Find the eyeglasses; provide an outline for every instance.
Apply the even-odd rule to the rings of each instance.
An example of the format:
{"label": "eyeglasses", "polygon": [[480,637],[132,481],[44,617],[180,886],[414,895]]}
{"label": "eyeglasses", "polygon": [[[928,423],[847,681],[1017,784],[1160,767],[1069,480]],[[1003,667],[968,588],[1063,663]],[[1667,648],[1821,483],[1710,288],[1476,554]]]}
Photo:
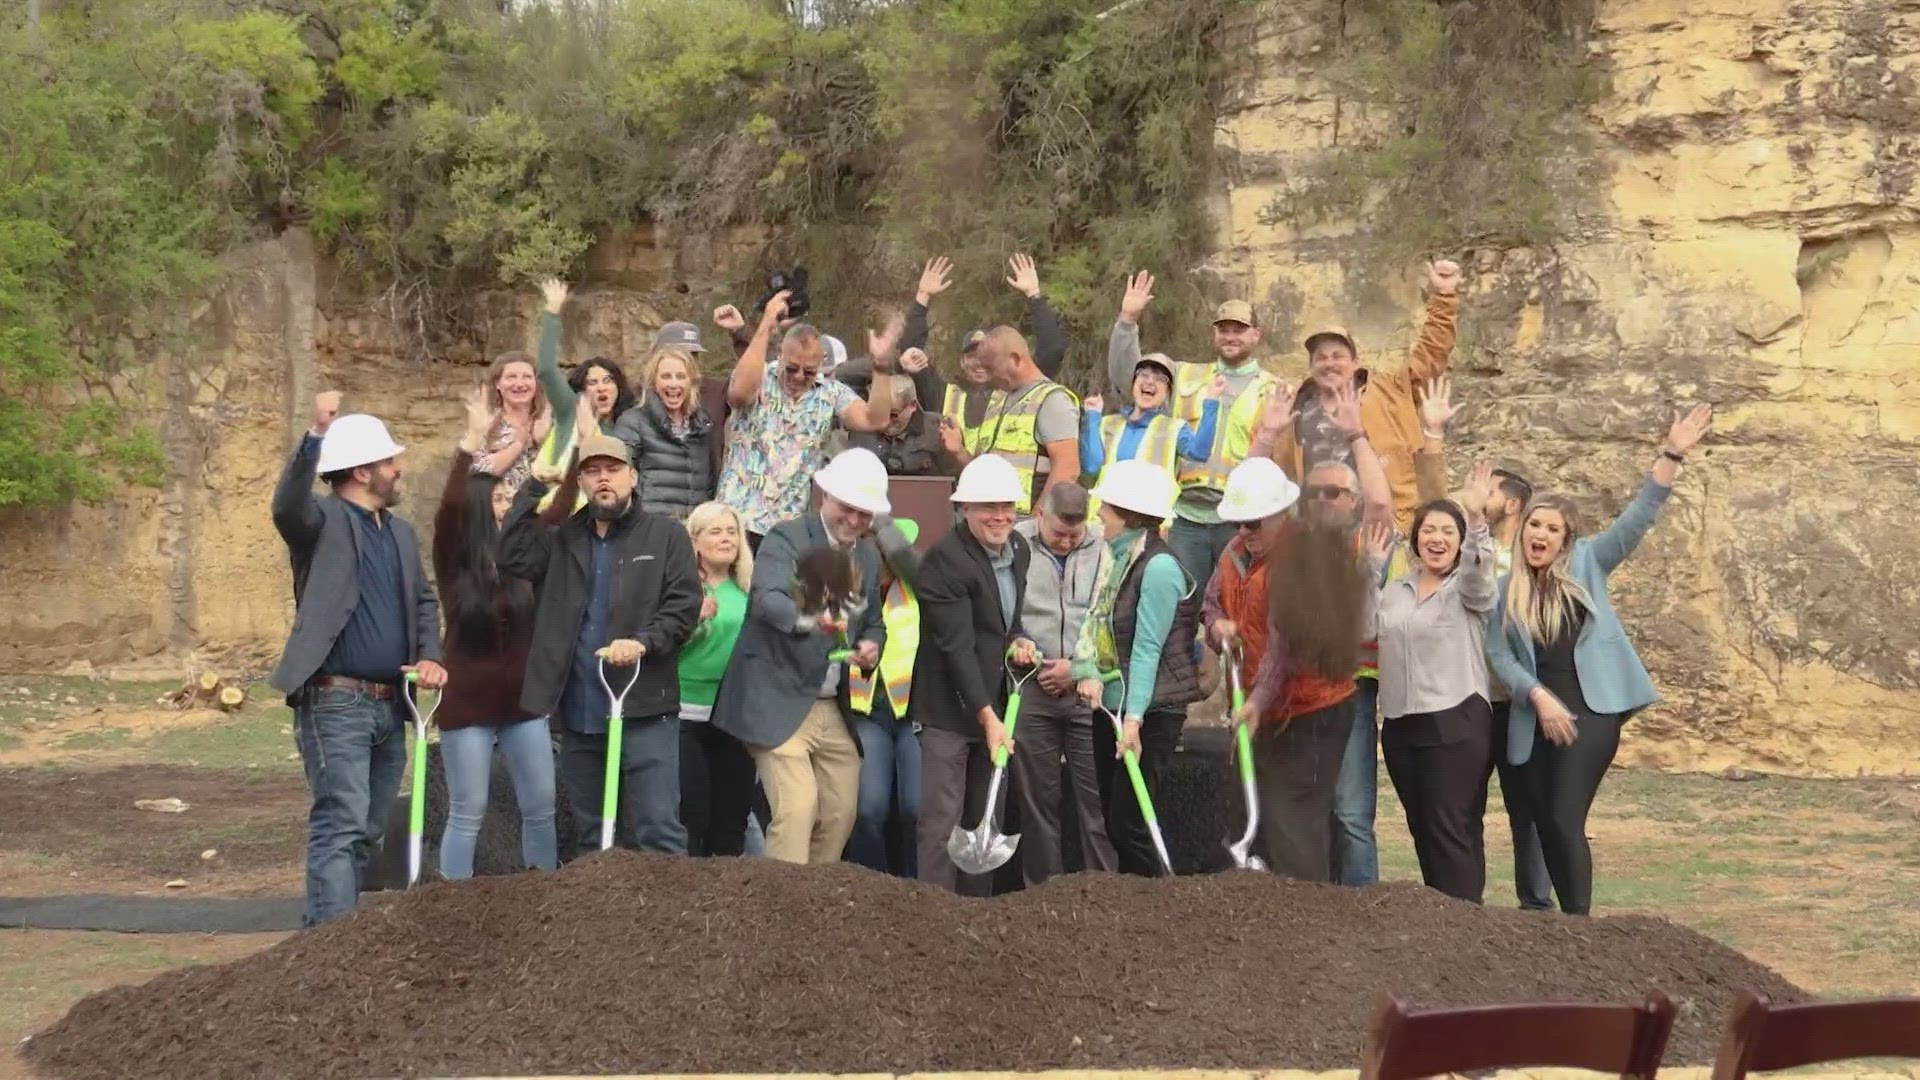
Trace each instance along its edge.
{"label": "eyeglasses", "polygon": [[1310,485],[1305,490],[1305,494],[1310,498],[1331,501],[1352,495],[1351,490],[1343,485]]}

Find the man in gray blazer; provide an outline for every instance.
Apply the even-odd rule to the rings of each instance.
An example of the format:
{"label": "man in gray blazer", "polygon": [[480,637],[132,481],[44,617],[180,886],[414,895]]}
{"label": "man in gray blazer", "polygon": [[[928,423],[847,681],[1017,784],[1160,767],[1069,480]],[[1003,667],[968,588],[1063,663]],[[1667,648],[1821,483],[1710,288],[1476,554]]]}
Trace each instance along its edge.
{"label": "man in gray blazer", "polygon": [[[340,392],[328,391],[316,397],[313,424],[297,445],[272,495],[272,521],[290,550],[297,616],[270,685],[284,693],[294,712],[296,741],[311,791],[304,923],[310,927],[354,910],[362,876],[385,829],[385,818],[405,767],[406,748],[401,685],[406,672],[418,672],[420,685],[433,690],[443,685],[438,602],[422,567],[417,539],[410,525],[390,512],[400,500],[401,446],[394,444],[382,422],[368,415],[339,416]],[[312,490],[316,473],[330,484],[333,493],[321,499]]]}
{"label": "man in gray blazer", "polygon": [[[880,553],[870,536],[875,516],[890,513],[885,468],[871,451],[851,448],[837,456],[814,477],[822,493],[820,510],[775,525],[765,536],[755,560],[747,618],[737,640],[711,716],[712,725],[745,743],[754,758],[773,817],[767,827],[766,855],[796,864],[839,861],[856,817],[861,752],[857,737],[836,702],[847,664],[830,660],[829,654],[842,646],[853,650],[849,661],[869,670],[876,666],[885,637],[879,590]],[[804,588],[796,588],[801,561],[816,562],[823,552],[841,553],[853,562],[859,593],[847,610],[802,610]]]}

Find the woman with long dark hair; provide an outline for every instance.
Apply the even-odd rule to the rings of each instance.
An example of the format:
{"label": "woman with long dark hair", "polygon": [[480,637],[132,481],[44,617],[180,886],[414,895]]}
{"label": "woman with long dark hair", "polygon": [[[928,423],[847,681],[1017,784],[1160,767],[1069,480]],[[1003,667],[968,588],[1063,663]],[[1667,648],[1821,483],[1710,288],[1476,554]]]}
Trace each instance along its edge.
{"label": "woman with long dark hair", "polygon": [[1563,495],[1540,495],[1529,501],[1515,537],[1511,570],[1499,585],[1500,596],[1488,634],[1488,654],[1495,673],[1513,695],[1505,750],[1526,781],[1550,877],[1562,912],[1586,915],[1591,909],[1592,859],[1584,828],[1591,804],[1617,750],[1621,727],[1634,713],[1658,700],[1652,681],[1629,641],[1608,596],[1608,576],[1636,550],[1669,497],[1681,463],[1712,426],[1712,407],[1703,404],[1675,418],[1662,449],[1634,500],[1607,529],[1588,537],[1576,505]]}
{"label": "woman with long dark hair", "polygon": [[[1493,767],[1492,718],[1484,638],[1485,617],[1496,601],[1493,542],[1482,511],[1494,485],[1491,465],[1480,464],[1472,474],[1465,496],[1465,510],[1448,499],[1431,501],[1416,509],[1411,523],[1412,567],[1381,589],[1372,626],[1379,645],[1379,700],[1383,723],[1380,741],[1389,775],[1401,801],[1425,884],[1457,898],[1480,903],[1485,889],[1485,863],[1482,827],[1488,779]],[[1389,526],[1376,522],[1367,531],[1367,555],[1377,567],[1391,557],[1395,539]]]}
{"label": "woman with long dark hair", "polygon": [[478,834],[488,803],[492,752],[497,744],[508,764],[521,814],[522,859],[526,866],[552,870],[557,864],[554,759],[547,721],[517,707],[531,642],[534,606],[531,586],[499,572],[495,559],[499,527],[511,501],[511,489],[490,471],[473,471],[496,421],[483,386],[467,399],[467,426],[456,453],[435,520],[432,557],[446,623],[443,650],[450,679],[436,717],[449,793],[448,819],[440,843],[441,876],[460,880],[471,876]]}

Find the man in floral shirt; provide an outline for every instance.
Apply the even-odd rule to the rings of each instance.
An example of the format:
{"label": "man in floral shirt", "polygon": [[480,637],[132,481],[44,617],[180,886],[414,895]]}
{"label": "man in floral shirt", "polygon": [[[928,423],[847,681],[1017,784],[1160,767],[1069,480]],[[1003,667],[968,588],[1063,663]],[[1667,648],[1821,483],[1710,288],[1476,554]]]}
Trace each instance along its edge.
{"label": "man in floral shirt", "polygon": [[[784,330],[777,365],[766,362],[773,332],[786,315],[788,294],[781,291],[768,302],[754,336],[730,376],[727,394],[731,413],[727,422],[726,453],[717,493],[718,500],[740,512],[749,533],[749,544],[757,550],[761,537],[777,523],[802,516],[807,508],[813,474],[824,460],[827,440],[836,422],[849,432],[882,432],[891,422],[893,379],[873,378],[868,398],[862,401],[849,387],[823,374],[826,349],[822,335],[813,326],[799,322]],[[888,373],[903,324],[897,316],[881,334],[869,333],[869,351],[876,372]]]}

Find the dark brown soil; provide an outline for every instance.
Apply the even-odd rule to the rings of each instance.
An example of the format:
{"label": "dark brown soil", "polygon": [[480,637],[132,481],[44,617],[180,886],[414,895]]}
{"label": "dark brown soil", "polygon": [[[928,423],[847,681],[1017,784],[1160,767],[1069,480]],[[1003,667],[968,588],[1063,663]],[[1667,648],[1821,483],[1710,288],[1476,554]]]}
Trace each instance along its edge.
{"label": "dark brown soil", "polygon": [[45,1075],[71,1078],[553,1074],[557,1073],[1354,1066],[1378,995],[1389,989],[1422,1006],[1539,999],[1630,1001],[1659,986],[1680,1004],[1670,1063],[1707,1063],[1733,992],[1749,986],[1788,1002],[1804,995],[1769,970],[1712,941],[1662,920],[1632,916],[1588,920],[1476,908],[1413,885],[1351,890],[1238,873],[1158,881],[1080,874],[998,900],[968,900],[845,865],[799,868],[764,860],[688,860],[617,852],[584,860],[561,872],[437,884],[230,964],[185,970],[89,997],[24,1049]]}

